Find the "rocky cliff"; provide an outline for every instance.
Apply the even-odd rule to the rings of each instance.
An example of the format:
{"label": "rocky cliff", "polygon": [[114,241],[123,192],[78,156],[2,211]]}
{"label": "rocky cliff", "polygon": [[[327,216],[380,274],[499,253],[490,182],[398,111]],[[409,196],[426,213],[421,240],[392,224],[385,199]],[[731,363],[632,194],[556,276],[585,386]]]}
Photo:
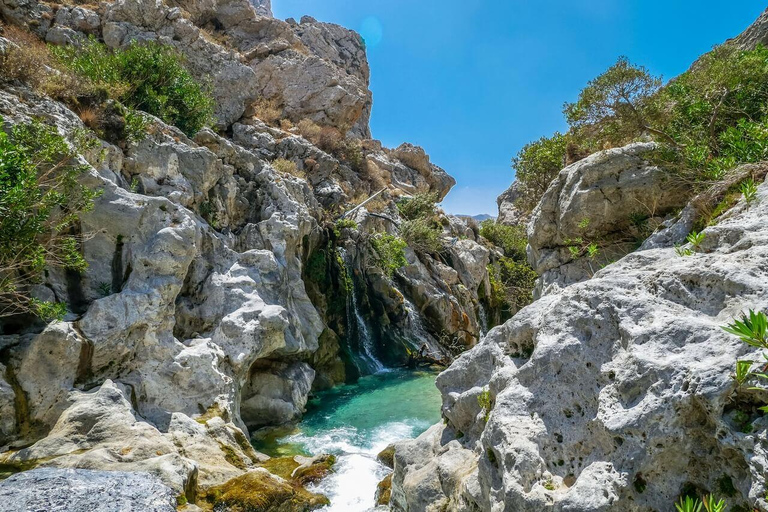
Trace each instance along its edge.
{"label": "rocky cliff", "polygon": [[[489,250],[463,221],[440,214],[444,252],[432,254],[406,249],[406,264],[391,276],[370,265],[372,233],[395,233],[401,220],[395,200],[420,193],[442,199],[455,182],[419,148],[408,144],[389,150],[370,138],[368,119],[372,103],[364,44],[357,33],[312,19],[280,21],[271,17],[270,2],[125,0],[93,6],[0,1],[2,21],[29,30],[52,45],[79,45],[90,35],[111,48],[123,48],[135,41],[157,41],[179,49],[193,75],[209,82],[215,99],[215,123],[190,136],[150,115],[142,140],[127,143],[100,139],[77,159],[87,167],[82,183],[100,192],[91,211],[80,218],[81,252],[89,266],[83,274],[53,270],[33,292],[38,299],[67,304],[65,320],[45,324],[28,317],[0,318],[0,467],[10,472],[37,467],[152,472],[186,502],[241,475],[275,481],[268,484],[293,496],[290,485],[256,468],[268,458],[252,449],[248,435],[256,428],[296,421],[301,415],[311,390],[334,386],[367,371],[355,358],[355,323],[368,325],[377,358],[400,365],[425,342],[436,361],[474,344],[480,336],[479,301],[487,287]],[[17,80],[0,86],[0,109],[5,129],[37,119],[69,138],[87,129],[78,112]],[[354,149],[351,157],[309,140],[297,127],[303,123],[316,133],[322,128]],[[377,209],[362,207],[350,214],[353,224],[335,228],[339,216],[379,192]],[[17,44],[2,37],[3,52]]]}

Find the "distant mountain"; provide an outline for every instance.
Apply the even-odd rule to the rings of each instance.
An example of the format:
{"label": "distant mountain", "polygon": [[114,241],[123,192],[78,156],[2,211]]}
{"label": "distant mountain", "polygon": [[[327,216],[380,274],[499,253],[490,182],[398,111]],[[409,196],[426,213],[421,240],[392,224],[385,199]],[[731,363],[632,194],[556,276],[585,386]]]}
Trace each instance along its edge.
{"label": "distant mountain", "polygon": [[485,220],[491,219],[495,219],[495,216],[490,215],[488,214],[468,215],[458,214],[457,217],[470,218],[477,220],[475,221],[481,222]]}

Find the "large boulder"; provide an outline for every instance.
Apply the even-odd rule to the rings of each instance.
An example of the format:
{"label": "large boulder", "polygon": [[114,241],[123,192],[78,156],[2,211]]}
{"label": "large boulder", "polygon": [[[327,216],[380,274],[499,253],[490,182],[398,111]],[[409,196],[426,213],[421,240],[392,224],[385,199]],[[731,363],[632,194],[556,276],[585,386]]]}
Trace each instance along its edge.
{"label": "large boulder", "polygon": [[764,468],[768,462],[764,441],[768,421],[756,408],[766,403],[766,393],[737,387],[732,375],[737,359],[762,360],[760,353],[720,328],[749,308],[764,311],[768,308],[768,185],[762,184],[752,206],[742,201],[715,225],[707,228],[700,250],[687,257],[678,256],[673,248],[651,249],[629,255],[597,272],[594,277],[543,297],[488,334],[479,345],[462,356],[436,380],[442,394],[445,423],[414,440],[397,445],[392,493],[394,510],[429,510],[428,503],[442,503],[450,510],[626,511],[671,510],[673,502],[688,489],[728,495],[729,506],[766,509]]}
{"label": "large boulder", "polygon": [[[535,293],[539,296],[560,288],[589,278],[603,265],[619,258],[630,252],[642,242],[642,233],[637,226],[648,221],[657,222],[666,215],[684,207],[690,195],[690,190],[672,181],[670,173],[648,161],[650,154],[657,146],[653,143],[634,143],[627,146],[601,151],[564,168],[550,185],[532,214],[528,227],[528,262],[541,277]],[[590,257],[585,250],[592,243],[599,251]]]}
{"label": "large boulder", "polygon": [[6,512],[26,512],[34,510],[44,510],[48,512],[174,512],[176,508],[176,494],[157,478],[146,473],[98,471],[82,469],[57,469],[41,468],[14,475],[0,483],[0,499]]}

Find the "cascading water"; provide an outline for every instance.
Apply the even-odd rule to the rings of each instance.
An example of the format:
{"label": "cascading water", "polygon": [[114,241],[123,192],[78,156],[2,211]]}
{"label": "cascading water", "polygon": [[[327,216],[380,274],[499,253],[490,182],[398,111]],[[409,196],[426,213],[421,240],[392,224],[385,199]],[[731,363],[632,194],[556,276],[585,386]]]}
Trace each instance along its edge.
{"label": "cascading water", "polygon": [[368,364],[369,373],[377,373],[385,369],[384,365],[379,361],[375,355],[374,341],[370,334],[364,319],[361,314],[357,302],[356,293],[353,289],[350,294],[353,313],[356,322],[358,342],[362,352],[360,355]]}
{"label": "cascading water", "polygon": [[[346,310],[348,325],[352,326],[354,318],[355,333],[357,340],[359,361],[355,362],[362,374],[374,374],[386,370],[385,366],[381,362],[376,356],[374,342],[366,323],[359,309],[354,282],[353,281],[352,288],[347,295]],[[348,272],[351,267],[351,258],[344,248],[338,248]],[[360,367],[359,363],[363,364],[364,368]]]}
{"label": "cascading water", "polygon": [[478,307],[479,314],[481,337],[485,336],[489,330],[488,320],[486,311],[482,303],[479,303],[479,309]]}
{"label": "cascading water", "polygon": [[408,321],[411,337],[413,338],[412,343],[419,343],[419,346],[413,345],[416,349],[420,348],[421,343],[428,341],[430,337],[423,323],[422,319],[415,306],[411,301],[404,296],[404,307],[408,317]]}
{"label": "cascading water", "polygon": [[440,420],[441,396],[434,384],[435,376],[431,373],[394,370],[363,377],[356,383],[321,392],[308,404],[308,410],[296,433],[255,446],[257,450],[275,456],[293,455],[297,453],[312,455],[327,453],[336,455],[337,460],[332,473],[316,484],[309,486],[309,490],[326,495],[332,503],[321,512],[367,512],[375,509],[376,484],[392,471],[377,460],[377,454],[392,442],[415,437]]}

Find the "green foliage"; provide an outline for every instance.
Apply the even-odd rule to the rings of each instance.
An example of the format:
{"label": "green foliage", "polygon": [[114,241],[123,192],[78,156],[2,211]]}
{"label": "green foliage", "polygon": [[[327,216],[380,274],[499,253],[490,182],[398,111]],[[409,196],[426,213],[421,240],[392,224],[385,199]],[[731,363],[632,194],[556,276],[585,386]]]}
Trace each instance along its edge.
{"label": "green foliage", "polygon": [[703,504],[707,512],[725,512],[726,503],[725,500],[721,499],[718,500],[714,495],[709,495],[704,498]]}
{"label": "green foliage", "polygon": [[484,414],[483,419],[487,423],[491,411],[493,407],[493,401],[489,389],[483,389],[477,398],[478,404],[481,408]]}
{"label": "green foliage", "polygon": [[336,220],[334,227],[334,233],[337,238],[341,237],[341,230],[346,229],[351,229],[356,230],[358,227],[357,223],[354,220],[346,218]]}
{"label": "green foliage", "polygon": [[189,72],[184,65],[182,55],[173,47],[154,42],[134,42],[125,49],[113,50],[91,38],[78,46],[67,46],[51,48],[61,65],[65,66],[81,78],[90,82],[98,89],[104,90],[109,97],[119,101],[130,108],[144,111],[156,116],[168,123],[176,126],[189,136],[193,135],[212,120],[214,102],[208,87],[201,85]]}
{"label": "green foliage", "polygon": [[[554,141],[565,137],[578,152],[590,152],[627,143],[648,136],[660,143],[654,159],[681,179],[699,189],[721,179],[737,164],[768,160],[768,49],[761,46],[747,52],[727,43],[701,57],[691,69],[662,87],[660,79],[651,75],[645,68],[632,64],[624,57],[598,77],[588,83],[575,103],[565,104],[564,113],[571,130],[565,135],[555,134]],[[745,197],[755,198],[755,188],[745,184]],[[540,171],[546,184],[555,175]],[[543,146],[546,138],[530,146]],[[552,167],[534,167],[552,172]],[[518,179],[525,174],[518,172]]]}
{"label": "green foliage", "polygon": [[390,278],[397,269],[401,268],[407,264],[405,254],[406,242],[401,238],[385,233],[379,233],[370,238],[371,245],[375,254],[376,266],[384,272]]}
{"label": "green foliage", "polygon": [[743,315],[741,320],[735,320],[726,326],[721,327],[723,330],[737,336],[744,342],[752,346],[765,349],[768,349],[768,340],[765,335],[768,329],[768,317],[761,311],[756,312],[750,309],[748,313]]}
{"label": "green foliage", "polygon": [[726,502],[722,499],[718,499],[713,495],[704,496],[703,502],[692,496],[681,497],[679,501],[675,505],[677,512],[701,512],[703,507],[708,512],[725,512]]}
{"label": "green foliage", "polygon": [[757,191],[757,187],[753,179],[750,178],[741,183],[740,190],[744,198],[747,205],[752,205],[751,204],[756,198]]}
{"label": "green foliage", "polygon": [[664,106],[659,123],[675,142],[675,163],[696,180],[719,180],[726,170],[739,163],[763,160],[768,154],[768,132],[765,125],[766,105],[768,101],[768,50],[762,46],[750,51],[742,51],[726,43],[703,56],[692,69],[671,82],[658,97],[658,103]]}
{"label": "green foliage", "polygon": [[128,142],[136,143],[145,139],[147,135],[147,129],[149,122],[147,118],[142,113],[132,109],[125,109],[124,117],[125,123],[125,133]]}
{"label": "green foliage", "polygon": [[504,301],[509,313],[513,314],[523,307],[533,302],[533,298],[532,294],[535,283],[538,276],[532,268],[525,261],[521,262],[510,258],[504,257],[499,260],[500,279],[503,284],[505,297]]}
{"label": "green foliage", "polygon": [[634,65],[625,57],[620,57],[614,65],[586,85],[575,103],[565,104],[564,113],[567,121],[572,128],[588,146],[599,148],[607,144],[612,146],[621,145],[633,140],[643,133],[651,131],[649,120],[653,115],[654,105],[652,98],[661,86],[661,79],[650,74],[646,68]]}
{"label": "green foliage", "polygon": [[735,496],[737,491],[730,476],[727,474],[723,474],[717,481],[717,485],[719,492],[727,497],[731,497]]}
{"label": "green foliage", "polygon": [[417,219],[403,221],[400,226],[400,234],[405,241],[414,251],[429,254],[439,253],[443,248],[443,243],[441,238],[442,228],[432,220],[424,218],[415,218]]}
{"label": "green foliage", "polygon": [[569,136],[557,132],[551,137],[543,137],[538,140],[525,145],[512,160],[512,166],[514,170],[520,196],[516,202],[516,206],[522,210],[529,213],[533,211],[551,182],[565,165],[566,153],[569,142]]}
{"label": "green foliage", "polygon": [[675,244],[675,251],[678,256],[683,257],[690,256],[694,254],[693,250],[687,247],[683,246],[679,244]]}
{"label": "green foliage", "polygon": [[[755,311],[750,309],[747,314],[742,315],[741,320],[735,320],[727,325],[722,327],[723,330],[738,337],[743,342],[753,347],[759,348],[764,350],[768,349],[768,317],[763,311]],[[742,360],[736,362],[736,371],[734,377],[738,385],[744,385],[749,381],[756,378],[764,381],[768,380],[768,374],[764,369],[760,371],[751,371],[754,361]],[[768,412],[768,405],[758,408],[763,412]],[[768,356],[764,352],[763,357],[768,364]],[[735,417],[735,421],[739,422]]]}
{"label": "green foliage", "polygon": [[57,267],[83,273],[87,265],[79,250],[79,242],[72,229],[82,213],[91,210],[97,193],[80,184],[77,179],[89,168],[77,161],[77,151],[52,127],[35,121],[25,124],[17,124],[8,133],[0,131],[0,316],[32,312],[44,319],[61,318],[66,310],[65,305],[48,303],[34,299],[30,294],[30,286],[41,281],[44,271]]}
{"label": "green foliage", "polygon": [[107,282],[100,282],[98,286],[99,291],[102,295],[103,296],[107,296],[111,294],[112,290],[112,288],[111,283]]}
{"label": "green foliage", "polygon": [[407,220],[415,220],[425,218],[431,219],[436,213],[436,203],[438,198],[437,194],[429,193],[424,193],[400,199],[397,203],[397,207],[401,217]]}
{"label": "green foliage", "polygon": [[702,507],[702,503],[698,499],[691,496],[686,496],[680,498],[679,502],[675,504],[677,512],[701,512]]}
{"label": "green foliage", "polygon": [[340,278],[345,292],[348,294],[354,293],[354,282],[351,274],[341,254],[337,248],[333,248],[329,245],[328,250],[333,251],[340,274]]}
{"label": "green foliage", "polygon": [[410,248],[418,252],[432,254],[440,252],[443,248],[441,237],[443,229],[440,223],[436,205],[437,194],[423,193],[398,200],[397,205],[400,215],[404,220],[399,227],[401,236]]}
{"label": "green foliage", "polygon": [[327,277],[328,273],[327,264],[326,251],[322,249],[319,249],[312,252],[308,259],[305,269],[305,275],[311,280],[321,285],[327,285]]}
{"label": "green foliage", "polygon": [[524,228],[517,226],[509,226],[497,223],[491,219],[481,222],[480,235],[504,251],[504,255],[494,264],[488,266],[488,271],[490,287],[489,294],[491,307],[497,308],[506,316],[510,316],[526,305],[533,301],[532,293],[535,281],[538,276],[528,264],[526,258],[527,237]]}
{"label": "green foliage", "polygon": [[687,235],[686,239],[688,243],[690,243],[694,251],[699,251],[701,244],[704,240],[706,236],[704,233],[700,233],[695,231],[693,231]]}
{"label": "green foliage", "polygon": [[503,249],[505,256],[512,258],[519,261],[525,261],[526,257],[527,236],[524,227],[520,226],[510,226],[498,223],[492,219],[487,219],[480,224],[480,235],[485,238],[496,246]]}
{"label": "green foliage", "polygon": [[751,368],[755,361],[749,360],[738,360],[736,366],[736,372],[734,377],[739,385],[743,385],[752,377]]}

